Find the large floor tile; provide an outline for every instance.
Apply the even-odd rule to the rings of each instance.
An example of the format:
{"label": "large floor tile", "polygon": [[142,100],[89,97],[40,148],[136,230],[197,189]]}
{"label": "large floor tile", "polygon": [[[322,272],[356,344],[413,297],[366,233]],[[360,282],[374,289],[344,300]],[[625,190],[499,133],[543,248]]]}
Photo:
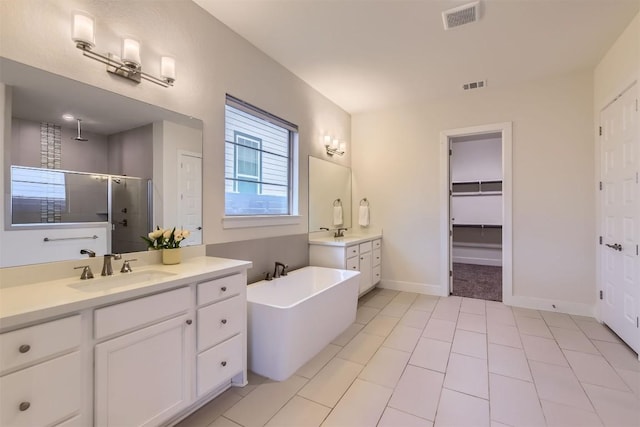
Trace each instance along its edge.
{"label": "large floor tile", "polygon": [[570,315],[563,313],[552,312],[546,311],[540,311],[541,315],[549,327],[550,326],[562,328],[574,330],[579,330],[578,326],[571,317]]}
{"label": "large floor tile", "polygon": [[383,346],[399,350],[410,353],[413,351],[420,337],[422,331],[420,329],[399,325],[397,325],[383,343]]}
{"label": "large floor tile", "polygon": [[263,426],[306,384],[307,379],[294,375],[284,382],[266,381],[224,413],[224,416],[245,427]]}
{"label": "large floor tile", "polygon": [[494,306],[487,305],[486,312],[487,322],[488,324],[493,323],[506,325],[511,326],[516,326],[516,322],[512,310],[508,307],[504,306],[499,308]]}
{"label": "large floor tile", "polygon": [[545,421],[541,406],[533,383],[516,379],[510,378],[495,374],[490,374],[490,402],[491,416],[492,420],[512,426],[523,426],[539,427],[545,425]]}
{"label": "large floor tile", "polygon": [[402,374],[409,360],[410,354],[405,352],[392,349],[391,348],[381,347],[371,359],[359,376],[360,379],[390,388],[394,388]]}
{"label": "large floor tile", "polygon": [[367,300],[363,304],[363,306],[371,307],[375,308],[380,309],[384,308],[394,297],[390,295],[383,295],[377,294]]}
{"label": "large floor tile", "polygon": [[521,337],[523,345],[527,358],[531,360],[563,366],[568,366],[568,363],[565,358],[564,355],[555,340],[535,336],[523,335]]}
{"label": "large floor tile", "polygon": [[396,290],[384,288],[377,287],[376,286],[375,291],[377,295],[390,296],[393,298],[402,293],[402,292]]}
{"label": "large floor tile", "polygon": [[492,322],[487,322],[487,337],[489,343],[504,345],[517,348],[522,348],[520,335],[516,326],[514,326]]}
{"label": "large floor tile", "polygon": [[621,343],[620,338],[606,326],[597,322],[588,320],[574,320],[578,326],[585,334],[589,339],[593,340],[597,340],[610,342],[615,343]]}
{"label": "large floor tile", "polygon": [[380,418],[392,393],[392,389],[357,379],[351,386],[330,414],[322,425],[325,427],[366,427],[375,426]]}
{"label": "large floor tile", "polygon": [[380,314],[382,315],[396,317],[401,317],[410,309],[410,304],[406,303],[400,303],[392,301],[381,310]]}
{"label": "large floor tile", "polygon": [[316,427],[320,426],[329,413],[331,409],[298,396],[294,396],[266,425],[266,427]]}
{"label": "large floor tile", "polygon": [[220,416],[212,423],[206,426],[209,427],[243,427],[238,424],[223,416]]}
{"label": "large floor tile", "polygon": [[338,358],[334,358],[312,379],[298,392],[298,395],[328,407],[333,407],[356,378],[364,367],[359,364]]}
{"label": "large floor tile", "polygon": [[489,404],[487,400],[450,390],[444,388],[442,392],[434,425],[446,427],[466,427],[470,426],[479,427],[490,427]]}
{"label": "large floor tile", "polygon": [[593,343],[601,353],[613,367],[628,370],[632,370],[640,372],[640,362],[636,353],[633,352],[629,347],[624,344],[602,341],[592,340]]}
{"label": "large floor tile", "polygon": [[562,350],[571,350],[588,353],[599,354],[598,350],[596,348],[581,330],[570,330],[562,328],[550,327],[553,336]]}
{"label": "large floor tile", "polygon": [[416,300],[419,295],[420,294],[408,292],[400,292],[396,295],[392,301],[392,303],[404,304],[408,304],[411,305]]}
{"label": "large floor tile", "polygon": [[378,427],[432,427],[433,423],[430,421],[398,410],[387,406],[377,426]]}
{"label": "large floor tile", "polygon": [[347,345],[364,327],[364,325],[357,323],[353,323],[340,335],[331,343],[333,344],[343,346]]}
{"label": "large floor tile", "polygon": [[427,338],[421,338],[418,343],[409,361],[410,364],[432,370],[442,372],[446,372],[447,364],[451,347],[451,343],[444,341],[435,340]]}
{"label": "large floor tile", "polygon": [[449,321],[440,319],[431,318],[428,322],[423,332],[423,337],[435,339],[445,341],[451,342],[453,341],[456,324],[456,322]]}
{"label": "large floor tile", "polygon": [[383,343],[385,337],[363,333],[361,332],[348,343],[341,351],[337,353],[336,357],[351,361],[363,365],[365,365]]}
{"label": "large floor tile", "polygon": [[456,328],[476,332],[483,333],[487,333],[486,321],[486,317],[483,315],[473,314],[464,312],[460,312],[459,315]]}
{"label": "large floor tile", "polygon": [[584,388],[598,414],[603,421],[605,425],[619,427],[638,427],[640,419],[640,401],[635,394],[610,389],[588,384],[583,384]]}
{"label": "large floor tile", "polygon": [[246,396],[261,384],[269,380],[267,378],[262,376],[255,373],[251,371],[248,371],[248,376],[247,380],[248,384],[243,387],[235,389],[237,393],[242,396]]}
{"label": "large floor tile", "polygon": [[467,298],[463,298],[461,304],[460,308],[460,312],[463,312],[472,314],[485,315],[486,313],[486,306],[485,301],[481,299]]}
{"label": "large floor tile", "polygon": [[391,332],[400,319],[400,318],[388,316],[378,315],[368,323],[363,330],[364,333],[381,336],[382,337],[387,337]]}
{"label": "large floor tile", "polygon": [[451,353],[444,382],[444,387],[453,390],[479,397],[485,399],[489,398],[488,383],[488,374],[487,361],[485,360],[459,354]]}
{"label": "large floor tile", "polygon": [[296,372],[296,376],[297,375],[307,378],[311,378],[317,374],[342,348],[339,345],[329,344],[319,353]]}
{"label": "large floor tile", "polygon": [[399,323],[399,325],[411,327],[420,329],[422,331],[426,325],[430,317],[430,312],[427,312],[415,309],[409,309],[402,318]]}
{"label": "large floor tile", "polygon": [[364,305],[357,308],[356,318],[355,322],[361,324],[365,325],[369,323],[381,310],[380,309]]}
{"label": "large floor tile", "polygon": [[608,362],[602,356],[573,351],[565,350],[564,353],[571,367],[581,382],[624,391],[631,391],[627,385],[622,380]]}
{"label": "large floor tile", "polygon": [[457,321],[458,316],[459,312],[459,308],[456,304],[442,302],[446,300],[441,299],[436,306],[433,311],[431,317],[437,319],[452,321]]}
{"label": "large floor tile", "polygon": [[487,339],[485,334],[456,329],[452,347],[452,352],[485,359],[487,358]]}
{"label": "large floor tile", "polygon": [[419,295],[414,301],[410,309],[414,309],[422,311],[432,312],[436,305],[438,301],[438,297],[426,295]]}
{"label": "large floor tile", "polygon": [[513,313],[516,318],[527,318],[542,319],[542,317],[539,311],[537,310],[530,309],[518,307],[512,307],[512,309]]}
{"label": "large floor tile", "polygon": [[570,368],[532,361],[531,364],[531,369],[539,397],[549,401],[566,405],[588,411],[593,411],[593,408],[580,383]]}
{"label": "large floor tile", "polygon": [[623,380],[627,385],[634,393],[640,397],[640,372],[616,368],[616,371]]}
{"label": "large floor tile", "polygon": [[489,372],[528,381],[532,381],[530,370],[524,351],[521,349],[489,343],[488,350]]}
{"label": "large floor tile", "polygon": [[207,426],[219,417],[226,411],[242,399],[242,396],[236,393],[234,389],[229,389],[201,408],[199,410],[177,424],[176,427],[194,427]]}
{"label": "large floor tile", "polygon": [[552,334],[546,324],[542,318],[520,317],[516,317],[516,323],[518,328],[521,335],[532,335],[547,338],[553,338]]}
{"label": "large floor tile", "polygon": [[573,407],[560,404],[544,400],[541,400],[542,407],[549,427],[599,427],[604,426],[597,414],[593,411],[587,411]]}
{"label": "large floor tile", "polygon": [[388,406],[413,415],[433,421],[435,417],[436,412],[444,377],[444,374],[413,366],[408,365],[406,369],[394,391]]}

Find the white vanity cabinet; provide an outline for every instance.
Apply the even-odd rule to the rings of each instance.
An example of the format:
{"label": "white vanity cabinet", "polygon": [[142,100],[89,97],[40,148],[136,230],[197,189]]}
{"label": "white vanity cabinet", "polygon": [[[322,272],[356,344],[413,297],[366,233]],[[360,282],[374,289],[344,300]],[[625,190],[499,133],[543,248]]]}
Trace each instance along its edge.
{"label": "white vanity cabinet", "polygon": [[81,336],[81,323],[79,314],[65,318],[51,321],[5,333],[0,335],[0,392],[0,426],[45,426],[63,423],[68,426],[82,425],[81,413],[82,405],[82,368],[80,352]]}
{"label": "white vanity cabinet", "polygon": [[310,265],[317,266],[359,271],[361,272],[359,290],[359,295],[362,295],[368,291],[380,282],[381,248],[381,238],[377,236],[372,238],[354,237],[347,237],[340,239],[323,238],[321,239],[309,239],[309,246]]}
{"label": "white vanity cabinet", "polygon": [[191,290],[187,287],[114,305],[96,310],[94,316],[94,327],[97,338],[136,328],[137,329],[95,345],[95,425],[100,426],[155,426],[191,404],[192,367],[193,363],[193,317],[191,310]]}

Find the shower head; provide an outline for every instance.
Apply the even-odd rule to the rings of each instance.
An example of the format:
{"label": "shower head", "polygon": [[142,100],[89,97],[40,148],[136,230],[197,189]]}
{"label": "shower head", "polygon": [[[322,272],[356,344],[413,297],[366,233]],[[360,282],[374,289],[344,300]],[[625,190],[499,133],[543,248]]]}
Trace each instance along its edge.
{"label": "shower head", "polygon": [[88,141],[88,139],[81,136],[81,119],[77,119],[77,136],[72,138],[74,140],[84,142]]}

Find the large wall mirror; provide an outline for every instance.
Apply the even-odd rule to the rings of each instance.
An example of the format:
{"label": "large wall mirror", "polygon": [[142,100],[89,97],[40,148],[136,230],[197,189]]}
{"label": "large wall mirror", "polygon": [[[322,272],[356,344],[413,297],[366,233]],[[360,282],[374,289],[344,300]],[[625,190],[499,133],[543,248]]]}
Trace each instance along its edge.
{"label": "large wall mirror", "polygon": [[[309,232],[321,231],[321,228],[335,229],[339,227],[351,228],[351,168],[310,156],[309,161]],[[343,219],[340,225],[339,218]]]}
{"label": "large wall mirror", "polygon": [[0,267],[82,258],[81,249],[88,249],[98,255],[146,250],[146,244],[141,238],[157,225],[190,229],[191,235],[184,244],[202,244],[202,121],[0,57],[0,81],[6,85],[4,148],[4,224]]}

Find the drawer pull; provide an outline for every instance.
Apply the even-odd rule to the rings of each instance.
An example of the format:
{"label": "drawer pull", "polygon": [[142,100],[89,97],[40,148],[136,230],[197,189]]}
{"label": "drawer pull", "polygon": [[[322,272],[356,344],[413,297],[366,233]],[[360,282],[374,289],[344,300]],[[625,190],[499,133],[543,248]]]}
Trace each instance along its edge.
{"label": "drawer pull", "polygon": [[30,403],[28,402],[21,402],[19,405],[19,410],[23,412],[29,409],[30,407]]}
{"label": "drawer pull", "polygon": [[225,367],[227,364],[227,362],[226,361],[222,361],[221,364],[221,366]]}
{"label": "drawer pull", "polygon": [[191,319],[187,319],[186,322],[187,325],[191,325],[192,324],[192,320]]}
{"label": "drawer pull", "polygon": [[19,352],[23,354],[29,352],[31,348],[30,345],[28,345],[24,344],[19,347]]}
{"label": "drawer pull", "polygon": [[227,287],[225,286],[223,286],[220,288],[222,292],[226,292],[227,291]]}
{"label": "drawer pull", "polygon": [[222,319],[221,322],[222,324],[226,324],[227,323],[227,319]]}

